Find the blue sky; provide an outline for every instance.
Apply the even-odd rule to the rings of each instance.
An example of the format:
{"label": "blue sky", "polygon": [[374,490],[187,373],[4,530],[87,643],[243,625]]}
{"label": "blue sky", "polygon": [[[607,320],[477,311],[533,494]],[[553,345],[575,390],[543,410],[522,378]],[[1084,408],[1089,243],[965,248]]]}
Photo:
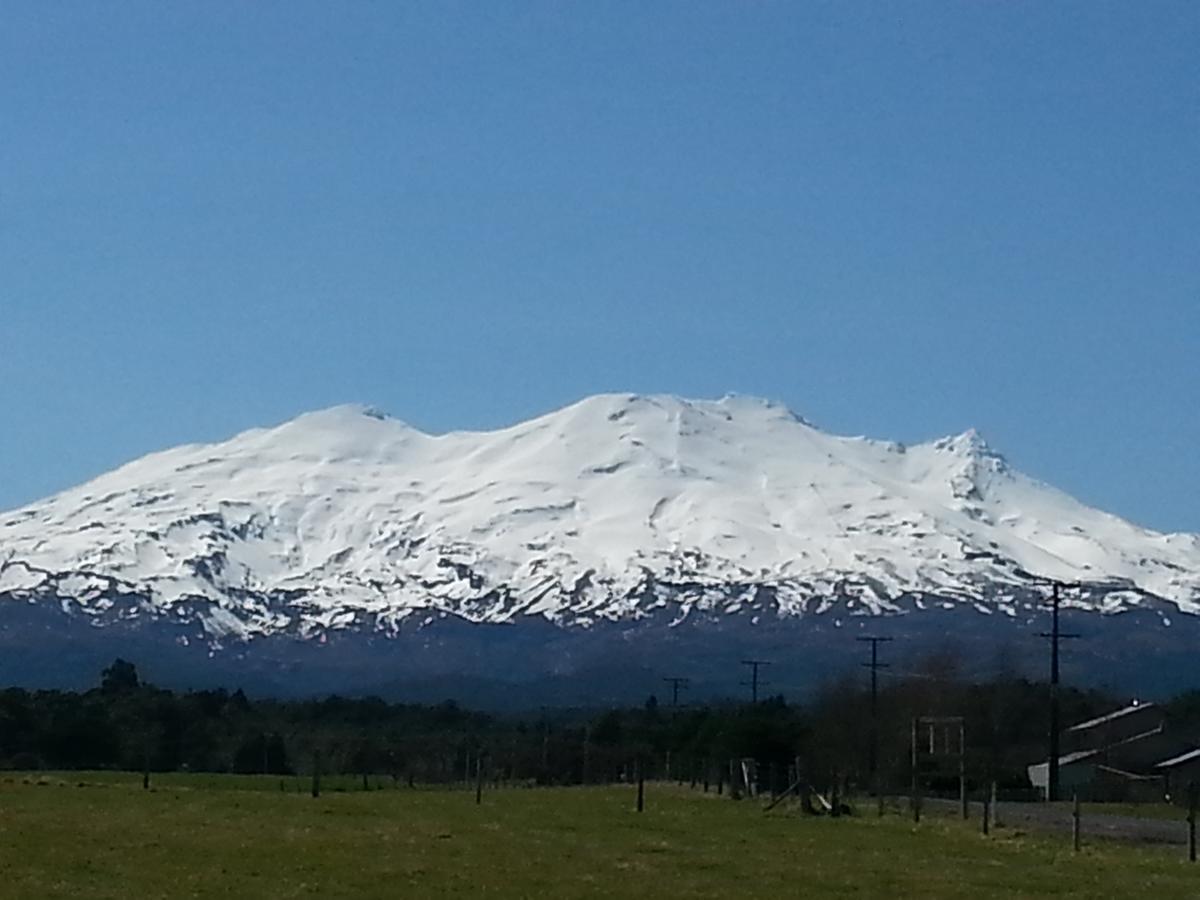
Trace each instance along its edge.
{"label": "blue sky", "polygon": [[1200,76],[1200,4],[1182,3],[382,3],[9,3],[0,40],[0,506],[9,508],[66,487],[156,448],[225,436],[336,402],[368,401],[426,430],[496,427],[604,390],[715,396],[734,391],[773,397],[829,430],[911,441],[976,427],[1018,466],[1091,502],[1159,530],[1200,530]]}

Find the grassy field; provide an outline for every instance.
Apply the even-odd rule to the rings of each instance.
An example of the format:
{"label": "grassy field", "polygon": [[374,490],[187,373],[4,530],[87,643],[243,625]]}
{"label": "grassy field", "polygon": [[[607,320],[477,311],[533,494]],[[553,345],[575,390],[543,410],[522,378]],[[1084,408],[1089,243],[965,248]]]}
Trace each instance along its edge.
{"label": "grassy field", "polygon": [[1073,854],[1068,842],[1004,830],[985,839],[972,825],[936,818],[916,827],[900,816],[816,819],[785,812],[764,814],[760,807],[666,785],[648,785],[646,813],[635,813],[631,788],[510,789],[486,793],[479,807],[471,791],[407,790],[353,791],[354,779],[329,780],[319,800],[299,791],[300,783],[270,778],[183,775],[155,777],[153,791],[142,791],[140,775],[68,774],[0,778],[0,895],[7,897],[399,897],[456,896],[535,897],[1042,897],[1200,897],[1200,865],[1190,866],[1179,852],[1104,845]]}

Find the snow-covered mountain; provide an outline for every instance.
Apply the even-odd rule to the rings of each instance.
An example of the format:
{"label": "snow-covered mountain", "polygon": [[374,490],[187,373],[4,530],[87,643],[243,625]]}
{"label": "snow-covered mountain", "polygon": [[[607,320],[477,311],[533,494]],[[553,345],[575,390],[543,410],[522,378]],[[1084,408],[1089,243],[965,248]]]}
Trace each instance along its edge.
{"label": "snow-covered mountain", "polygon": [[1074,605],[1109,613],[1140,607],[1200,612],[1200,537],[1151,532],[1094,509],[1014,470],[973,432],[913,446],[826,434],[779,405],[742,397],[696,402],[668,396],[601,395],[502,431],[429,435],[367,408],[344,406],[308,414],[274,428],[249,431],[219,444],[186,446],[145,457],[79,487],[0,516],[0,600],[47,604],[97,625],[154,621],[200,625],[198,635],[215,645],[280,634],[318,639],[347,630],[389,635],[419,629],[447,616],[477,624],[544,620],[584,630],[608,623],[749,617],[756,623],[836,611],[839,616],[957,607],[1017,617],[1034,606],[1044,577],[1085,583]]}

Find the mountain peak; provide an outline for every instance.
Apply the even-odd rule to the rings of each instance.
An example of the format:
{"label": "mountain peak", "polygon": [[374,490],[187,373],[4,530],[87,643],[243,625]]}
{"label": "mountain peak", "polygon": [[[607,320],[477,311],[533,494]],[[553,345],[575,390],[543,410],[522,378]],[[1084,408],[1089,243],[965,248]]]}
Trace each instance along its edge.
{"label": "mountain peak", "polygon": [[291,440],[303,434],[349,437],[357,435],[365,441],[384,440],[387,436],[408,433],[416,433],[416,430],[400,419],[393,417],[374,406],[358,403],[347,403],[303,413],[269,430],[273,433],[285,433]]}
{"label": "mountain peak", "polygon": [[303,413],[291,420],[291,422],[304,421],[309,423],[333,425],[354,423],[361,419],[365,419],[377,421],[387,421],[403,423],[388,414],[377,407],[362,403],[344,403]]}
{"label": "mountain peak", "polygon": [[935,448],[942,451],[969,458],[993,458],[1003,461],[1003,456],[991,447],[977,429],[972,427],[959,434],[945,437],[934,443]]}
{"label": "mountain peak", "polygon": [[782,404],[755,396],[729,392],[717,400],[687,398],[673,394],[606,393],[589,396],[549,416],[598,413],[613,422],[637,420],[639,416],[657,419],[665,417],[678,419],[687,416],[718,419],[727,422],[740,422],[748,424],[755,421],[785,420],[813,426]]}

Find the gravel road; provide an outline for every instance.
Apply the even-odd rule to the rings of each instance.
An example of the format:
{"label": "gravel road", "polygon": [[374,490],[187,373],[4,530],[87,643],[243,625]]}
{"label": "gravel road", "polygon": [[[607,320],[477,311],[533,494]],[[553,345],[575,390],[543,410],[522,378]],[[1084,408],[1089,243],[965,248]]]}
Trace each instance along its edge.
{"label": "gravel road", "polygon": [[[1158,819],[1090,812],[1085,809],[1081,818],[1082,838],[1099,837],[1135,843],[1187,845],[1188,832],[1184,811],[1180,810],[1179,820]],[[1072,810],[1069,804],[1054,804],[1027,802],[1002,802],[998,804],[998,820],[1002,827],[1034,829],[1071,835],[1072,827]],[[959,812],[959,801],[927,798],[923,801],[927,809],[940,815],[953,815]],[[973,802],[969,804],[969,814],[972,821],[979,823],[983,807],[981,803]]]}

